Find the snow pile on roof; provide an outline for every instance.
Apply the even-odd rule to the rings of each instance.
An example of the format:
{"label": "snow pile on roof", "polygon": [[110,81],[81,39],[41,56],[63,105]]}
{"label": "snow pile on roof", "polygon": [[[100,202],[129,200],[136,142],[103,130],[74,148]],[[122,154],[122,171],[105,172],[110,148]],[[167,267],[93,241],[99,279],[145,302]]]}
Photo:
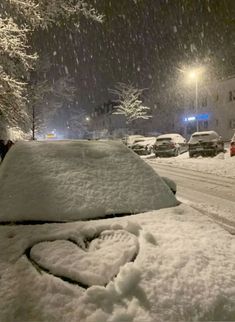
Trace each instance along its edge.
{"label": "snow pile on roof", "polygon": [[[0,297],[0,321],[15,322],[117,322],[194,321],[235,321],[235,246],[234,237],[197,211],[185,205],[176,207],[119,218],[57,224],[0,226],[0,274],[1,278]],[[103,274],[94,277],[94,271],[104,272],[106,267],[107,279],[103,287]],[[109,248],[114,246],[115,260]],[[88,286],[78,282],[91,281]],[[82,252],[83,260],[77,261]],[[133,252],[137,252],[136,257],[132,258]],[[125,241],[129,245],[124,247]]]}
{"label": "snow pile on roof", "polygon": [[214,131],[201,131],[199,132],[195,132],[191,135],[193,136],[208,135],[213,135],[218,136],[216,132]]}
{"label": "snow pile on roof", "polygon": [[178,138],[179,136],[179,134],[175,133],[169,133],[167,134],[163,134],[158,136],[157,139],[160,138],[160,139],[167,138]]}
{"label": "snow pile on roof", "polygon": [[135,213],[174,206],[179,204],[169,188],[150,166],[119,142],[109,141],[55,141],[53,142],[19,142],[10,150],[0,168],[0,221],[42,220],[47,221],[64,221],[103,217],[108,214]]}

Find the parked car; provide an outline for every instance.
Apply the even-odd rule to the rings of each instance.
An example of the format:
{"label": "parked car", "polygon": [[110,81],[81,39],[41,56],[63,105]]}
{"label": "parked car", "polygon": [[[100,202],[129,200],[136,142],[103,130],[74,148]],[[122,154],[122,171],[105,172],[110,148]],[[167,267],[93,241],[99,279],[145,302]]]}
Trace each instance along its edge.
{"label": "parked car", "polygon": [[234,258],[234,237],[216,223],[196,209],[178,202],[171,190],[175,192],[175,184],[167,178],[162,179],[150,166],[121,143],[116,141],[69,141],[31,142],[21,142],[14,145],[6,156],[0,168],[0,322],[105,322],[200,321],[235,321]]}
{"label": "parked car", "polygon": [[158,136],[155,143],[153,147],[153,151],[154,151],[156,157],[173,156],[177,156],[182,153],[186,152],[188,148],[187,143],[185,138],[179,134],[173,133],[171,134],[166,134]]}
{"label": "parked car", "polygon": [[196,132],[192,134],[190,139],[188,143],[189,149],[189,157],[200,156],[198,155],[205,156],[214,156],[221,152],[224,152],[224,143],[221,136],[216,132],[214,131],[204,131],[202,132]]}
{"label": "parked car", "polygon": [[130,148],[132,147],[132,145],[135,141],[136,140],[141,138],[145,138],[144,137],[143,135],[128,135],[130,136],[126,136],[122,138],[122,142]]}
{"label": "parked car", "polygon": [[235,156],[235,132],[234,135],[231,140],[230,145],[230,154],[231,158],[233,156]]}
{"label": "parked car", "polygon": [[144,138],[139,138],[134,141],[131,147],[134,152],[140,155],[144,155],[151,154],[153,151],[153,146],[156,140],[156,137],[142,137]]}

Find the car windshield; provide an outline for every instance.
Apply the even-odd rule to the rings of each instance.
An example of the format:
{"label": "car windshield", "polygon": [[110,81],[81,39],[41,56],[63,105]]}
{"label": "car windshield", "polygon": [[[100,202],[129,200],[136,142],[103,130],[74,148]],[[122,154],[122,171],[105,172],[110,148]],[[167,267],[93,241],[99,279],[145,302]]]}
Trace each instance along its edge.
{"label": "car windshield", "polygon": [[[18,143],[12,149],[0,170],[0,179],[1,183],[0,190],[0,222],[46,221],[47,222],[72,221],[126,214],[140,213],[144,211],[169,207],[177,204],[176,200],[159,176],[140,159],[136,158],[121,142],[104,140],[100,141],[90,141],[78,140],[76,141],[29,142]],[[152,198],[153,191],[159,198]],[[118,182],[118,185],[113,185],[112,182]],[[139,189],[134,189],[137,184]],[[89,187],[88,191],[83,187]],[[14,202],[11,201],[14,195]],[[141,178],[138,173],[142,173]],[[17,163],[20,158],[21,162]]]}

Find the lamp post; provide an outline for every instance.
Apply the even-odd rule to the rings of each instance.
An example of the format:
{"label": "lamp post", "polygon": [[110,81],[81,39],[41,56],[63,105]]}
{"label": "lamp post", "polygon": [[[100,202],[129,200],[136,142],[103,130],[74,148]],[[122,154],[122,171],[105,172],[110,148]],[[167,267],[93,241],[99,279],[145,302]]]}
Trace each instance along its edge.
{"label": "lamp post", "polygon": [[198,114],[198,80],[199,70],[194,70],[189,73],[189,77],[194,80],[195,80],[195,103],[196,119],[196,128],[197,132],[199,131]]}
{"label": "lamp post", "polygon": [[182,68],[177,68],[180,72],[184,74],[184,78],[185,78],[192,81],[192,79],[195,83],[195,102],[196,120],[196,129],[197,133],[199,131],[198,112],[199,105],[198,102],[198,84],[200,75],[205,72],[205,67],[203,66],[199,66],[201,67],[190,68],[186,68],[180,69]]}

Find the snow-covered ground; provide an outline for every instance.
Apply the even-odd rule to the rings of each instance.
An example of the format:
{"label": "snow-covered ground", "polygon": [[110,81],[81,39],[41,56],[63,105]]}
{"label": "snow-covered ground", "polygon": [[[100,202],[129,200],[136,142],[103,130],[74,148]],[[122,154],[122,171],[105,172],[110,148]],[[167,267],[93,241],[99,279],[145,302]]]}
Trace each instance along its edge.
{"label": "snow-covered ground", "polygon": [[96,220],[85,222],[0,227],[0,243],[1,247],[0,260],[0,320],[10,322],[84,322],[103,322],[144,321],[148,322],[163,321],[235,321],[235,238],[208,218],[185,204],[176,207],[120,218]]}
{"label": "snow-covered ground", "polygon": [[144,158],[147,163],[151,165],[156,172],[162,176],[168,177],[176,182],[177,186],[177,198],[182,202],[202,211],[204,214],[209,216],[222,225],[227,230],[234,234],[235,232],[235,158],[231,158],[228,152],[224,154],[220,154],[216,157],[212,158],[189,158],[188,153],[182,154],[181,156],[169,158],[156,158],[153,155],[148,158]]}
{"label": "snow-covered ground", "polygon": [[177,157],[165,158],[157,158],[153,155],[143,157],[143,158],[155,160],[156,163],[174,165],[174,167],[177,167],[194,170],[207,173],[212,173],[221,176],[231,177],[235,178],[235,157],[230,157],[228,150],[226,153],[221,153],[214,157],[205,157],[189,158],[188,152],[181,155]]}
{"label": "snow-covered ground", "polygon": [[[131,322],[180,321],[235,321],[235,237],[201,212],[185,204],[179,205],[167,186],[155,172],[135,154],[120,143],[110,142],[69,142],[47,143],[34,142],[16,145],[9,153],[0,168],[0,178],[9,202],[13,203],[8,213],[4,213],[4,206],[0,208],[0,218],[2,222],[0,226],[0,322]],[[29,220],[31,215],[31,220],[58,221],[75,220],[67,223],[22,224],[14,225],[5,223],[10,220]],[[104,210],[103,217],[109,214],[110,205],[113,213],[119,213],[124,209],[135,214],[118,218],[94,219],[100,216],[100,202]],[[136,203],[142,208],[141,213],[132,212]],[[149,203],[159,209],[144,212]],[[71,218],[71,212],[65,209],[71,204],[74,211]],[[4,189],[1,189],[1,204],[7,206],[2,199]],[[58,206],[57,202],[62,191],[64,195]],[[27,216],[17,208],[26,209]],[[85,209],[92,206],[92,212]],[[95,192],[99,188],[100,195]]]}

